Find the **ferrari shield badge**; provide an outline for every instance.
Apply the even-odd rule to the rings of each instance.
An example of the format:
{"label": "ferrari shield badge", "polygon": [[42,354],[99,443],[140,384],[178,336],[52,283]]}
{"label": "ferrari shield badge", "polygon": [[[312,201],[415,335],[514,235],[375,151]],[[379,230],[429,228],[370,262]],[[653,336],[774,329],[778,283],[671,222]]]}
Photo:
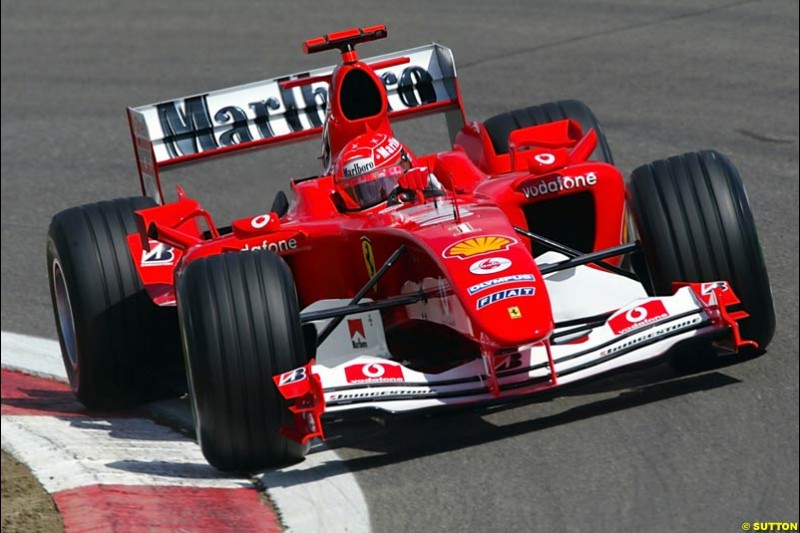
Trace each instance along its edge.
{"label": "ferrari shield badge", "polygon": [[361,237],[361,247],[367,271],[370,278],[374,276],[377,270],[375,264],[374,254],[372,245],[370,239],[366,237]]}

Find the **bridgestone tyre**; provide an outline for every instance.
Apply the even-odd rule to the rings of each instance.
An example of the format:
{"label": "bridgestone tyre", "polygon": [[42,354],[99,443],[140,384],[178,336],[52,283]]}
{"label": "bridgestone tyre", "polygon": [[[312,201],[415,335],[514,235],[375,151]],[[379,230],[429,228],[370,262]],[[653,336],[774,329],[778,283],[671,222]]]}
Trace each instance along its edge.
{"label": "bridgestone tyre", "polygon": [[70,384],[79,401],[91,409],[126,407],[181,393],[169,385],[169,375],[182,375],[182,364],[176,312],[174,308],[160,308],[152,302],[143,288],[126,242],[126,236],[137,231],[134,216],[135,211],[156,205],[149,197],[133,197],[101,202],[67,209],[54,216],[49,228],[47,242],[47,261],[50,289],[59,340]]}
{"label": "bridgestone tyre", "polygon": [[775,327],[775,316],[769,280],[755,225],[745,190],[738,171],[728,158],[716,151],[703,151],[675,156],[636,168],[632,173],[628,186],[628,204],[643,250],[648,271],[639,273],[649,279],[653,293],[661,295],[672,294],[671,284],[676,281],[697,282],[719,280],[728,281],[742,303],[742,308],[751,316],[741,322],[742,337],[758,342],[762,351],[772,339]]}
{"label": "bridgestone tyre", "polygon": [[281,426],[290,422],[291,416],[272,379],[274,375],[302,366],[306,361],[295,287],[290,270],[283,260],[270,251],[246,251],[199,259],[189,264],[179,278],[177,292],[184,352],[198,440],[208,463],[223,471],[246,471],[295,462],[303,458],[305,447],[279,433]]}
{"label": "bridgestone tyre", "polygon": [[483,123],[491,140],[495,151],[498,155],[508,153],[508,139],[511,132],[518,129],[566,119],[576,120],[581,126],[584,132],[591,128],[595,130],[597,137],[597,146],[589,159],[613,164],[613,158],[601,125],[589,107],[581,101],[575,100],[566,100],[542,104],[499,114],[488,119]]}

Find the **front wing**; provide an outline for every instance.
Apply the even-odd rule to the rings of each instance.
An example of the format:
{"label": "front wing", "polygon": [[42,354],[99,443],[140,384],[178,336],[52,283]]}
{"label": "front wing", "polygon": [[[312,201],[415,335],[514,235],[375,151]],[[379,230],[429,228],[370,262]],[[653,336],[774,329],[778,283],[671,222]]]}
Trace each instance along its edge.
{"label": "front wing", "polygon": [[341,413],[366,407],[397,413],[443,406],[468,404],[521,396],[549,390],[664,355],[679,343],[704,337],[723,340],[724,346],[736,352],[740,346],[754,343],[740,339],[737,320],[747,316],[744,312],[730,313],[727,308],[740,302],[725,282],[681,285],[673,296],[647,298],[633,302],[617,311],[603,323],[590,328],[568,328],[575,332],[567,335],[557,330],[550,340],[509,353],[487,355],[438,374],[418,372],[397,362],[373,356],[360,356],[332,368],[311,363],[273,378],[284,399],[293,400],[294,425],[282,428],[286,435],[304,443],[314,437],[323,437],[321,417],[323,413]]}

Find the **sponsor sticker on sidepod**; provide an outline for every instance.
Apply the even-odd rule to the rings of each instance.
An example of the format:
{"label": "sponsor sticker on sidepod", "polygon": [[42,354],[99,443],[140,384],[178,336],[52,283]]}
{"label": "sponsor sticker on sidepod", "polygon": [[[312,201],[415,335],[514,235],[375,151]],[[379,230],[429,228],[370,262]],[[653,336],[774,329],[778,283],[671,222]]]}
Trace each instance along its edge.
{"label": "sponsor sticker on sidepod", "polygon": [[518,189],[527,199],[555,194],[565,191],[576,189],[583,189],[594,186],[597,182],[597,176],[594,172],[590,172],[585,175],[569,176],[562,176],[535,178],[522,184]]}
{"label": "sponsor sticker on sidepod", "polygon": [[652,300],[615,315],[609,319],[608,323],[615,335],[620,335],[636,329],[640,328],[669,316],[669,314],[664,305],[660,300]]}
{"label": "sponsor sticker on sidepod", "polygon": [[504,290],[496,292],[483,297],[477,300],[476,309],[480,310],[488,306],[504,300],[522,297],[530,297],[535,295],[535,287],[530,286]]}
{"label": "sponsor sticker on sidepod", "polygon": [[473,295],[486,289],[499,285],[524,281],[534,281],[535,277],[531,274],[517,274],[515,275],[510,275],[491,279],[474,285],[468,288],[468,294]]}
{"label": "sponsor sticker on sidepod", "polygon": [[172,265],[175,259],[175,254],[173,248],[154,240],[150,240],[150,251],[142,250],[142,254],[140,264],[141,267],[157,266]]}
{"label": "sponsor sticker on sidepod", "polygon": [[469,269],[472,274],[481,275],[487,275],[497,273],[505,270],[512,266],[512,261],[504,257],[493,257],[477,261],[470,266]]}
{"label": "sponsor sticker on sidepod", "polygon": [[377,382],[400,382],[405,381],[401,367],[397,365],[382,363],[369,363],[367,364],[359,364],[351,365],[345,368],[345,376],[348,383]]}
{"label": "sponsor sticker on sidepod", "polygon": [[461,240],[448,247],[443,253],[443,257],[448,258],[456,257],[462,259],[484,254],[508,250],[510,246],[517,243],[516,239],[500,235],[486,235]]}

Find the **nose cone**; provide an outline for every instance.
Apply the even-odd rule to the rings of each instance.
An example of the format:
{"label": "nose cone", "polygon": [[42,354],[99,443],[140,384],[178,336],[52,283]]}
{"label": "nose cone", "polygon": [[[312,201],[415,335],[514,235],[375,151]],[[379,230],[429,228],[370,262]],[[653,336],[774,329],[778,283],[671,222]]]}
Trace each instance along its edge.
{"label": "nose cone", "polygon": [[511,242],[505,250],[463,257],[459,262],[448,261],[453,286],[472,320],[476,330],[490,341],[504,347],[513,347],[538,341],[550,334],[553,329],[553,318],[548,295],[543,281],[530,253],[522,244]]}
{"label": "nose cone", "polygon": [[447,223],[447,217],[453,217],[452,204],[440,202],[438,210],[432,212],[432,203],[396,211],[395,216],[402,217],[417,242],[430,253],[450,282],[451,287],[470,319],[473,337],[484,343],[493,344],[500,348],[514,348],[539,341],[552,333],[554,323],[548,292],[530,251],[515,232],[504,212],[495,206],[481,203],[459,203],[461,220]]}

